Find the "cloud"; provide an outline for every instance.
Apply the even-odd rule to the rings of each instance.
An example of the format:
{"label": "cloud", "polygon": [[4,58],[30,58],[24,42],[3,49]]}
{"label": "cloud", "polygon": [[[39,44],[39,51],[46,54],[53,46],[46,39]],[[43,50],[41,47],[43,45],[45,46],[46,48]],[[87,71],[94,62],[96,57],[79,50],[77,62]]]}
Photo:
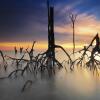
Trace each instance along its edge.
{"label": "cloud", "polygon": [[[1,14],[0,19],[0,40],[1,42],[6,41],[6,42],[19,41],[30,41],[34,40],[39,41],[47,41],[47,11],[46,2],[41,0],[33,0],[35,1],[29,0],[30,1],[25,0],[24,3],[21,1],[16,1],[11,0],[11,1],[8,5],[8,2],[3,2],[8,0],[4,0],[0,5],[1,5],[0,10]],[[96,1],[92,0],[55,0],[55,33],[56,41],[60,43],[71,43],[72,41],[72,30],[71,23],[68,17],[67,18],[67,13],[72,11],[73,12],[78,14],[78,15],[75,27],[75,34],[76,32],[75,40],[78,42],[89,42],[97,32],[100,32],[100,27],[99,14],[100,6],[99,8],[100,2],[100,1],[96,0]],[[96,2],[97,1],[98,1],[97,5]],[[17,4],[16,6],[14,5]],[[97,15],[98,13],[98,17]]]}
{"label": "cloud", "polygon": [[59,3],[56,8],[57,11],[56,12],[58,11],[58,13],[56,13],[56,16],[59,16],[54,19],[56,19],[55,28],[55,32],[58,33],[63,34],[72,35],[72,31],[71,22],[68,16],[66,16],[70,13],[68,12],[74,12],[72,13],[78,14],[78,16],[75,24],[75,28],[76,36],[93,36],[98,32],[99,34],[100,30],[100,21],[97,15],[98,10],[96,10],[100,8],[99,6],[95,6],[97,5],[100,4],[100,2],[97,3],[99,4],[97,4],[92,0],[86,0],[88,1],[81,0],[77,0],[74,2],[72,2],[73,0],[69,3],[66,2],[65,4],[63,3]]}
{"label": "cloud", "polygon": [[[62,34],[60,35],[58,35],[59,38],[64,38],[61,40],[63,40],[70,43],[71,41],[72,43],[72,31],[71,22],[69,18],[68,16],[67,18],[67,13],[69,8],[69,12],[73,12],[74,14],[78,14],[78,15],[75,25],[75,35],[76,33],[75,38],[76,42],[81,43],[79,42],[84,43],[85,43],[85,44],[90,42],[94,36],[95,36],[97,32],[100,33],[100,20],[97,18],[99,17],[94,14],[96,13],[91,13],[91,9],[82,11],[82,12],[80,11],[79,6],[80,5],[83,3],[84,4],[82,0],[79,1],[81,2],[77,3],[78,2],[67,5],[65,5],[59,4],[57,7],[59,13],[56,13],[56,22],[54,30],[55,30],[55,33]],[[94,7],[95,8],[94,11],[97,9]],[[62,37],[60,36],[62,35]]]}
{"label": "cloud", "polygon": [[81,14],[80,13],[78,20],[77,18],[76,32],[76,33],[81,34],[85,34],[94,35],[98,32],[100,32],[100,21],[98,20],[97,20],[95,15],[89,15],[85,13]]}
{"label": "cloud", "polygon": [[61,15],[64,14],[69,11],[71,11],[78,5],[82,3],[82,0],[75,0],[77,1],[72,1],[69,3],[66,2],[61,4],[62,3],[58,3],[56,7],[55,6],[56,9],[54,10],[59,11],[60,16]]}
{"label": "cloud", "polygon": [[[97,18],[93,15],[89,15],[85,13],[81,14],[78,15],[75,25],[76,23],[75,28],[76,34],[85,35],[94,35],[98,32],[100,32],[100,21],[96,19]],[[72,33],[72,28],[70,22],[69,24],[63,25],[55,26],[55,32],[64,34],[68,33]]]}

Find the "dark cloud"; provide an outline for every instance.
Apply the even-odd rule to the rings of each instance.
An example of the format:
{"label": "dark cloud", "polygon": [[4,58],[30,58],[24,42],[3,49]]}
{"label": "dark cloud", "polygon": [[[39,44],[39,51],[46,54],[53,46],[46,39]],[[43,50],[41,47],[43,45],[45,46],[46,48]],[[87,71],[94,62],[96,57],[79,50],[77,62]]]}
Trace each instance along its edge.
{"label": "dark cloud", "polygon": [[[46,40],[47,36],[47,13],[46,4],[46,0],[0,0],[0,41],[17,41],[21,40],[22,41],[35,40],[39,41],[40,40]],[[55,9],[57,9],[59,10],[55,10],[55,25],[65,24],[67,23],[66,18],[66,14],[64,14],[60,15],[60,13],[65,6],[68,5],[72,5],[73,3],[73,9],[78,11],[78,13],[81,13],[86,12],[94,14],[98,19],[100,18],[99,14],[100,6],[99,8],[100,2],[100,0],[65,0],[51,0],[52,2],[50,3],[55,5]],[[59,9],[57,7],[59,7],[57,6],[61,5]],[[74,5],[75,3],[75,7]],[[77,3],[79,4],[76,4]],[[59,39],[59,36],[58,37]]]}

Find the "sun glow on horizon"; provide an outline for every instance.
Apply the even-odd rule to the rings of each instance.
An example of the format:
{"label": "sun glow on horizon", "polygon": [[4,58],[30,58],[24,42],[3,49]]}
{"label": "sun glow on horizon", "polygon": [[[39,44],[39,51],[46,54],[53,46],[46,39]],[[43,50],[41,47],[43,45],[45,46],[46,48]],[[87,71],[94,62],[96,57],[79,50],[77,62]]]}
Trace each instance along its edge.
{"label": "sun glow on horizon", "polygon": [[[13,50],[15,46],[18,48],[23,47],[24,49],[29,48],[33,47],[32,46],[32,42],[1,42],[0,45],[0,49],[3,50]],[[35,49],[39,50],[42,49],[40,50],[44,49],[47,49],[48,47],[47,42],[39,42],[41,43],[37,42],[34,47]],[[65,44],[66,43],[60,45],[66,49],[69,48],[67,49],[72,49],[73,48],[73,44],[71,43],[67,43]],[[76,43],[76,49],[79,48],[83,48],[85,44],[81,43]]]}

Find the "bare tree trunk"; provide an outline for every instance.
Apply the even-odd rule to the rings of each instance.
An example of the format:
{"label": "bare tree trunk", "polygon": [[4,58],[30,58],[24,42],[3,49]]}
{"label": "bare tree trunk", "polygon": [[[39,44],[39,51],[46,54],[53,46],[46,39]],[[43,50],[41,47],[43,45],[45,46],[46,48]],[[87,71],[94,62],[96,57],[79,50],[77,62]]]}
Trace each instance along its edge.
{"label": "bare tree trunk", "polygon": [[54,65],[55,53],[55,46],[54,48],[55,44],[54,29],[54,7],[49,6],[49,0],[47,0],[48,14],[48,56],[52,63],[51,62],[51,67],[55,66]]}
{"label": "bare tree trunk", "polygon": [[73,55],[75,51],[75,23],[73,23]]}
{"label": "bare tree trunk", "polygon": [[73,55],[75,51],[75,24],[77,16],[77,15],[72,13],[72,14],[69,15],[70,20],[71,20],[73,32]]}

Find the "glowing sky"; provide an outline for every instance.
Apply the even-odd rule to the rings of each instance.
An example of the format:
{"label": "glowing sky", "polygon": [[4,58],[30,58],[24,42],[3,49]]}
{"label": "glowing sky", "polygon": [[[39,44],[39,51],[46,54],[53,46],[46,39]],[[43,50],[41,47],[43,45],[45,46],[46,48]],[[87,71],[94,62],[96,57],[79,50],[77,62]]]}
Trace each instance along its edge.
{"label": "glowing sky", "polygon": [[[46,47],[47,43],[47,15],[46,0],[0,0],[0,47],[1,49],[5,48],[5,49],[13,47],[15,45],[23,45],[27,47],[29,44],[29,42],[34,40],[38,41],[38,48],[43,47],[43,48]],[[73,12],[77,14],[78,15],[76,23],[76,37],[77,47],[82,47],[83,45],[88,43],[97,32],[100,33],[100,12],[99,14],[100,8],[100,0],[49,0],[51,1],[51,5],[54,5],[55,7],[55,33],[56,43],[58,43],[62,45],[67,48],[69,47],[73,47],[71,46],[72,40],[72,30],[70,21],[68,17],[68,12]],[[28,42],[27,44],[25,43]]]}

